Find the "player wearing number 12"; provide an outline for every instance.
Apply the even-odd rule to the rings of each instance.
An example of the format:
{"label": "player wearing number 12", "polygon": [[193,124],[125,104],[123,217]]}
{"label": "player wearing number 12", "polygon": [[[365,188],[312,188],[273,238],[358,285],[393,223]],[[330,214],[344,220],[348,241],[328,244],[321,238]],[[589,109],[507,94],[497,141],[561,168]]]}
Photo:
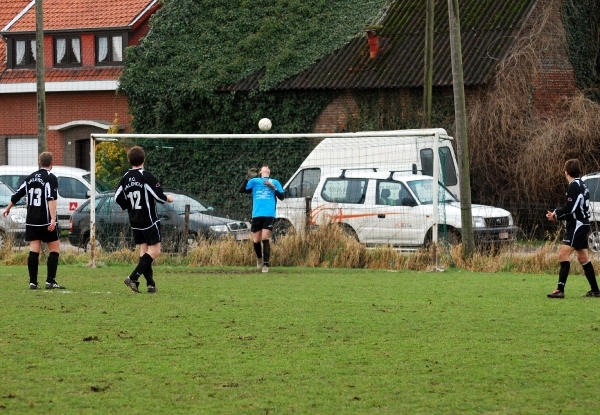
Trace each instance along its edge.
{"label": "player wearing number 12", "polygon": [[144,169],[145,154],[143,149],[137,145],[128,150],[127,155],[132,168],[122,177],[114,197],[117,204],[124,210],[128,211],[130,224],[132,228],[135,243],[140,246],[140,259],[135,269],[124,282],[133,292],[140,293],[138,279],[142,274],[146,278],[148,293],[156,293],[156,285],[153,278],[152,261],[161,254],[161,245],[160,222],[156,208],[156,202],[161,203],[170,202],[174,200],[172,195],[165,195],[156,178],[149,172]]}

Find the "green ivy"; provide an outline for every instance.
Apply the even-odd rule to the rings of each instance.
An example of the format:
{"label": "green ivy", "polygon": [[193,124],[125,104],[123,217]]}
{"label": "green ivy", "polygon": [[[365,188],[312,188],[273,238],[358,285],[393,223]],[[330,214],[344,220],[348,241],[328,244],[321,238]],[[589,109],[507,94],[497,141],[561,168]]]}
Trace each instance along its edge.
{"label": "green ivy", "polygon": [[563,0],[562,6],[563,16],[563,22],[567,36],[568,49],[570,61],[574,68],[577,86],[586,93],[588,97],[600,103],[600,0]]}
{"label": "green ivy", "polygon": [[[273,91],[274,85],[308,68],[322,57],[333,52],[361,33],[366,26],[375,22],[389,0],[164,0],[162,8],[151,18],[151,31],[139,45],[126,49],[126,65],[120,80],[120,89],[128,98],[134,132],[140,133],[258,133],[257,123],[260,118],[267,117],[273,121],[272,133],[312,133],[317,117],[337,93],[318,91],[288,91],[280,93]],[[164,149],[172,145],[146,141],[147,168],[161,178],[163,185],[190,191],[214,202],[218,208],[248,212],[249,202],[240,208],[236,185],[248,168],[264,163],[270,164],[273,175],[283,183],[292,175],[310,150],[310,143],[299,141],[292,154],[287,142],[267,139],[268,145],[265,149],[265,141],[243,143],[244,151],[240,151],[239,143],[215,147],[213,143],[182,144],[172,151]],[[265,72],[257,92],[224,92],[224,87],[243,80],[260,71]]]}

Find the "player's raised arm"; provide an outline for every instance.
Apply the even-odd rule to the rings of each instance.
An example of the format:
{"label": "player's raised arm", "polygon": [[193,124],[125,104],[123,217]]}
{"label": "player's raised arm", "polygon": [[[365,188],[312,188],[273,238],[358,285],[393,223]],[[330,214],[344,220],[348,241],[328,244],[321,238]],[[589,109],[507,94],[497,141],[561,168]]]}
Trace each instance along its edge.
{"label": "player's raised arm", "polygon": [[256,168],[250,168],[247,173],[244,180],[242,182],[239,189],[239,193],[251,193],[252,191],[252,187],[248,188],[248,182],[252,179],[258,176],[258,173]]}

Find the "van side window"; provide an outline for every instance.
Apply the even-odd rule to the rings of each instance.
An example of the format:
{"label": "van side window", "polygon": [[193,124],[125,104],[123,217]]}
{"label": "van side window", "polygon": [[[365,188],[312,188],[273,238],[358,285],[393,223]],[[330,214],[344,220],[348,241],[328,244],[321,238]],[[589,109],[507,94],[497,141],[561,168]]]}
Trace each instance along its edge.
{"label": "van side window", "polygon": [[73,178],[63,177],[58,177],[58,188],[59,196],[65,198],[87,199],[88,188],[84,184],[78,180]]}
{"label": "van side window", "polygon": [[[441,170],[440,173],[440,182],[447,186],[453,186],[457,184],[458,180],[450,148],[444,146],[439,148],[439,154]],[[420,151],[421,158],[422,174],[433,177],[433,150],[428,148]]]}
{"label": "van side window", "polygon": [[365,200],[367,181],[366,179],[346,179],[332,178],[327,180],[322,189],[321,196],[325,201],[337,203],[363,204]]}
{"label": "van side window", "polygon": [[427,148],[420,151],[422,175],[433,176],[433,149]]}
{"label": "van side window", "polygon": [[307,197],[312,197],[320,180],[321,172],[319,168],[314,168],[310,169],[304,169],[299,172],[290,183],[286,191],[286,197],[292,198]]}
{"label": "van side window", "polygon": [[451,148],[445,147],[439,147],[439,155],[442,168],[441,171],[441,182],[446,186],[455,186],[458,182],[457,175],[455,169],[454,163],[450,149]]}
{"label": "van side window", "polygon": [[403,206],[416,206],[417,203],[404,184],[399,182],[382,180],[377,181],[376,205]]}

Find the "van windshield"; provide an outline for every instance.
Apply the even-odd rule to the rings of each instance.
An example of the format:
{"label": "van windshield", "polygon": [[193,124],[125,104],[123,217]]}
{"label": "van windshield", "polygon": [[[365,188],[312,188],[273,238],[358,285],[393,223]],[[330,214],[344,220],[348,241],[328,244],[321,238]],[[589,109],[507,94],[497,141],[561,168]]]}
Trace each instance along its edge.
{"label": "van windshield", "polygon": [[[105,183],[101,180],[96,177],[95,183],[97,192],[103,192],[112,190],[109,185]],[[83,177],[87,182],[91,184],[91,174],[87,174],[83,175]]]}

